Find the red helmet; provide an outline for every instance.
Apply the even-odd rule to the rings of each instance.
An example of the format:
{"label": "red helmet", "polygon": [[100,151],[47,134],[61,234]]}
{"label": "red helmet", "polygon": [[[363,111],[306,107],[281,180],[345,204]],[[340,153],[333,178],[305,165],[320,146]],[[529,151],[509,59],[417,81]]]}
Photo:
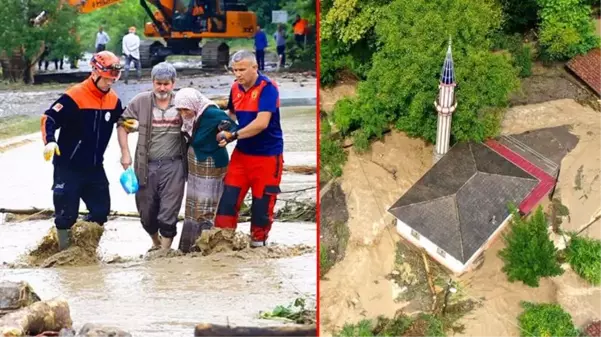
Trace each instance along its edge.
{"label": "red helmet", "polygon": [[102,77],[111,78],[117,80],[121,76],[122,65],[120,64],[120,60],[116,55],[109,51],[102,51],[97,53],[91,58],[90,65],[92,66],[93,72],[97,74]]}

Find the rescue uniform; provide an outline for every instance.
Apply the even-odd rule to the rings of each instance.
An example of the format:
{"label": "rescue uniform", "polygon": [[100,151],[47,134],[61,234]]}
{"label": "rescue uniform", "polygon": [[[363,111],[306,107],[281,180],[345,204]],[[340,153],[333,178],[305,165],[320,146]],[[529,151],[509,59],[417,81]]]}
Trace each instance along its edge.
{"label": "rescue uniform", "polygon": [[[123,112],[121,101],[112,89],[106,93],[100,91],[91,78],[70,88],[41,116],[41,128],[44,144],[56,142],[61,152],[60,156],[55,155],[53,159],[54,170],[53,197],[55,212],[55,224],[58,229],[70,229],[77,220],[80,198],[84,201],[90,213],[86,220],[102,224],[106,223],[110,208],[109,184],[103,165],[104,154],[112,134],[115,124]],[[55,140],[55,132],[60,129],[58,141]]]}
{"label": "rescue uniform", "polygon": [[237,140],[224,181],[224,191],[220,200],[215,220],[215,227],[233,229],[237,227],[238,213],[245,196],[250,187],[252,194],[251,217],[251,235],[253,242],[266,242],[273,220],[273,211],[280,188],[283,166],[283,135],[280,123],[280,112],[279,93],[276,83],[260,73],[256,83],[247,91],[235,81],[231,89],[228,105],[228,109],[237,116],[238,124],[238,130],[244,128],[254,120],[259,112],[266,111],[272,114],[267,128],[251,138]]}

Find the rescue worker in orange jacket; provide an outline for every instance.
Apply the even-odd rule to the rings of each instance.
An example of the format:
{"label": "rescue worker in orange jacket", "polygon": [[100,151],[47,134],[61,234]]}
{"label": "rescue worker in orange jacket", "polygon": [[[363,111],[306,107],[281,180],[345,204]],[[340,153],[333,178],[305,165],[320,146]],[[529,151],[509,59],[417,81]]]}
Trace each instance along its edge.
{"label": "rescue worker in orange jacket", "polygon": [[[84,201],[89,211],[89,215],[85,220],[104,225],[110,210],[109,184],[103,166],[104,154],[116,123],[124,111],[120,99],[111,87],[120,77],[122,68],[118,57],[108,51],[102,51],[93,56],[90,63],[93,69],[90,78],[70,88],[53,103],[49,109],[44,112],[41,119],[41,129],[45,146],[44,157],[47,162],[53,157],[54,172],[53,195],[55,214],[55,225],[57,229],[60,250],[68,249],[71,228],[77,220],[80,200]],[[55,132],[60,129],[58,141],[55,137]]]}
{"label": "rescue worker in orange jacket", "polygon": [[255,56],[252,52],[242,50],[232,56],[232,66],[236,79],[230,92],[228,107],[232,119],[237,119],[239,129],[233,132],[222,131],[216,135],[221,147],[233,141],[237,140],[224,181],[224,189],[215,218],[215,227],[229,229],[237,228],[238,213],[245,196],[250,187],[252,194],[251,219],[251,247],[265,246],[273,220],[273,211],[280,189],[283,167],[283,135],[280,123],[279,92],[276,83],[259,72]]}

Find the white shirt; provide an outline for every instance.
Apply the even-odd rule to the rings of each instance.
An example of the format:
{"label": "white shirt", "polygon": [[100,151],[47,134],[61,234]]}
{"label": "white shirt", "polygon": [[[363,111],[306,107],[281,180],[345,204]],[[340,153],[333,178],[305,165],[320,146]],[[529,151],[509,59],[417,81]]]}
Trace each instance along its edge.
{"label": "white shirt", "polygon": [[138,60],[140,59],[139,49],[140,43],[140,38],[134,33],[130,33],[126,35],[125,35],[122,40],[122,53],[126,55],[129,55]]}
{"label": "white shirt", "polygon": [[110,40],[108,34],[104,31],[101,32],[97,32],[95,47],[98,47],[99,44],[103,44],[106,45]]}

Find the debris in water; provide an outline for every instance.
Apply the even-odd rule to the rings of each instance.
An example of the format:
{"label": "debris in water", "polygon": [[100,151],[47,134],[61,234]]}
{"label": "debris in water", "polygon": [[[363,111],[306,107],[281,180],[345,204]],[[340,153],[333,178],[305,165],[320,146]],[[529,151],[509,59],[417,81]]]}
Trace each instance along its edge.
{"label": "debris in water", "polygon": [[207,255],[220,252],[229,251],[238,251],[249,247],[250,236],[234,230],[231,230],[215,228],[216,229],[203,230],[200,237],[195,241],[195,246],[202,255]]}
{"label": "debris in water", "polygon": [[72,320],[68,303],[62,299],[56,299],[48,301],[39,301],[18,310],[10,313],[0,318],[0,336],[12,337],[35,335],[44,332],[55,332],[60,331],[65,328],[72,328]]}
{"label": "debris in water", "polygon": [[30,305],[41,300],[28,283],[24,281],[17,282],[9,281],[0,281],[0,317],[1,317],[9,313]]}
{"label": "debris in water", "polygon": [[56,266],[79,266],[97,263],[99,260],[96,253],[104,228],[96,223],[93,222],[79,221],[71,228],[71,247],[63,251],[59,251],[56,227],[51,228],[48,233],[42,240],[38,247],[29,253],[28,259],[29,265],[38,266],[45,268]]}
{"label": "debris in water", "polygon": [[71,329],[62,329],[59,335],[61,337],[103,337],[107,336],[116,337],[133,337],[130,333],[116,327],[110,326],[99,325],[91,323],[87,323],[80,329],[79,333],[75,334],[75,330]]}
{"label": "debris in water", "polygon": [[305,308],[305,299],[301,298],[297,298],[291,305],[285,306],[280,305],[276,306],[274,310],[270,312],[260,312],[260,318],[265,319],[282,319],[294,322],[298,324],[314,324],[316,321],[316,309],[309,309]]}

